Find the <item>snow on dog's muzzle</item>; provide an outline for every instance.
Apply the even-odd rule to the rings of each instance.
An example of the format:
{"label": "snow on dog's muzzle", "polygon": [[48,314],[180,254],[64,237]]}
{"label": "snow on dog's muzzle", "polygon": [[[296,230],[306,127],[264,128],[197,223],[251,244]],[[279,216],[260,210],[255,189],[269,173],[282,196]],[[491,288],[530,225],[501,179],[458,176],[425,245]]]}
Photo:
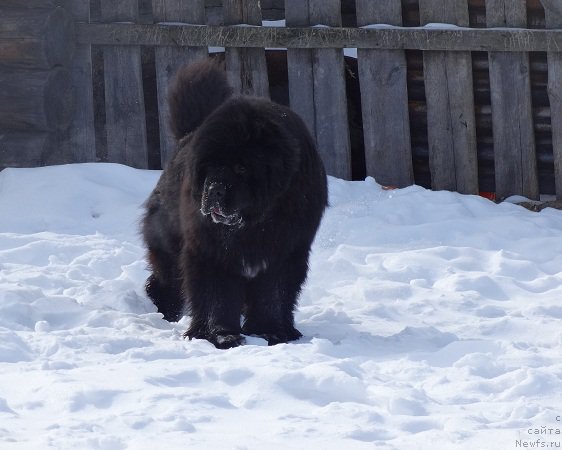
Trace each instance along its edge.
{"label": "snow on dog's muzzle", "polygon": [[202,199],[201,213],[206,216],[210,216],[213,222],[229,226],[240,225],[242,221],[242,218],[239,212],[228,212],[225,208],[227,188],[222,182],[211,182],[210,183],[206,183]]}

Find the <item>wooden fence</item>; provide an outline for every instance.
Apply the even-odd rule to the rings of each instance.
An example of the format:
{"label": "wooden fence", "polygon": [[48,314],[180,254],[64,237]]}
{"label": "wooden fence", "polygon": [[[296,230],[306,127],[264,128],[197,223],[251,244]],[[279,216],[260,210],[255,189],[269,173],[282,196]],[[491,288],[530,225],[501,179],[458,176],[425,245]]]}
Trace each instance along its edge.
{"label": "wooden fence", "polygon": [[[160,168],[175,150],[167,125],[166,89],[178,66],[208,56],[209,47],[225,47],[226,74],[237,92],[265,96],[290,104],[304,119],[314,135],[329,174],[348,179],[372,175],[379,183],[396,186],[418,185],[467,193],[494,192],[499,199],[516,193],[532,198],[551,193],[562,199],[562,2],[556,0],[157,0],[1,0],[0,5],[0,168],[74,162],[105,161],[122,163],[141,168]],[[285,19],[285,26],[261,26],[263,19]],[[344,57],[343,48],[356,49],[356,55]]]}

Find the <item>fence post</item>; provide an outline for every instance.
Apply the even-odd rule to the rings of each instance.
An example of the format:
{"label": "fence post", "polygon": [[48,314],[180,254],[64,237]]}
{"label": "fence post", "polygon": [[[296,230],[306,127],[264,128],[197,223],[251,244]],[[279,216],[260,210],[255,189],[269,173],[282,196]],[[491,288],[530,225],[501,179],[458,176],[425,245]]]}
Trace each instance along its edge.
{"label": "fence post", "polygon": [[[539,199],[539,187],[531,99],[529,57],[527,53],[515,52],[489,52],[490,87],[491,91],[496,187],[497,198],[501,199],[517,194],[533,199]],[[486,19],[488,27],[526,27],[526,0],[486,0]]]}
{"label": "fence post", "polygon": [[[358,49],[358,62],[365,147],[365,155],[367,175],[372,176],[381,184],[403,187],[414,183],[408,108],[407,73],[405,52],[401,50],[382,50]],[[402,9],[400,0],[377,2],[370,0],[356,0],[357,26],[383,23],[402,27]]]}
{"label": "fence post", "polygon": [[[548,60],[548,92],[550,105],[551,117],[552,141],[554,160],[556,195],[558,199],[562,199],[562,92],[561,88],[562,84],[562,53],[558,52],[549,52],[547,56]],[[562,28],[562,4],[556,0],[541,0],[545,9],[546,23],[546,28],[557,29]]]}
{"label": "fence post", "polygon": [[[424,51],[424,75],[427,110],[429,161],[433,190],[452,190],[467,194],[478,194],[478,171],[474,101],[473,94],[472,58],[470,52],[456,52]],[[421,25],[436,22],[468,27],[469,23],[468,5],[466,0],[420,0],[420,17]]]}
{"label": "fence post", "polygon": [[[227,48],[225,57],[228,80],[235,92],[247,95],[269,97],[269,87],[266,62],[265,57],[265,49],[261,48]],[[224,25],[236,25],[241,24],[262,26],[262,18],[259,0],[227,0],[223,4]]]}
{"label": "fence post", "polygon": [[[107,149],[109,161],[128,165],[139,168],[148,168],[148,149],[146,135],[146,125],[141,63],[141,50],[139,46],[122,47],[118,46],[106,46],[103,51],[104,61]],[[121,0],[117,2],[110,0],[101,0],[101,16],[103,21],[110,22],[131,21],[135,23],[138,19],[138,7],[137,0]]]}
{"label": "fence post", "polygon": [[[160,131],[160,143],[161,163],[163,168],[174,153],[176,146],[175,140],[169,126],[168,91],[169,84],[180,66],[187,64],[208,56],[208,48],[200,47],[177,47],[161,46],[155,48],[155,55]],[[180,22],[190,24],[205,24],[205,0],[152,0],[154,22]]]}

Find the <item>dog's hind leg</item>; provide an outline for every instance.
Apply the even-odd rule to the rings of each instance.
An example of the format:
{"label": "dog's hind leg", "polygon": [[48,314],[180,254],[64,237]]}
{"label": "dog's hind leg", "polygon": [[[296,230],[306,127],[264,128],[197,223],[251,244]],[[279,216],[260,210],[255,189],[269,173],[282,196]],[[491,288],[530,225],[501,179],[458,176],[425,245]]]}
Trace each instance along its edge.
{"label": "dog's hind leg", "polygon": [[145,285],[146,292],[157,308],[159,312],[163,314],[165,319],[171,322],[177,321],[184,315],[184,302],[181,291],[181,282],[176,260],[165,253],[150,249],[148,257],[152,273],[148,278]]}

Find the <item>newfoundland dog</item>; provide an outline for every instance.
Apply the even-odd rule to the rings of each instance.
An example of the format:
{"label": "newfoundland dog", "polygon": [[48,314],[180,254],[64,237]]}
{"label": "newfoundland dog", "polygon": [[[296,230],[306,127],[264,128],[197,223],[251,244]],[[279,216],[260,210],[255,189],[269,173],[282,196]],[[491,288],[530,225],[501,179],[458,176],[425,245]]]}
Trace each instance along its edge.
{"label": "newfoundland dog", "polygon": [[312,138],[302,120],[292,110],[262,98],[232,95],[223,66],[210,59],[181,68],[171,88],[169,100],[172,130],[178,141],[177,153],[165,168],[157,185],[146,202],[142,230],[152,273],[146,283],[147,293],[167,321],[176,321],[185,314],[191,315],[191,323],[184,337],[206,339],[219,348],[231,348],[245,343],[242,334],[261,336],[271,345],[298,339],[302,335],[294,326],[294,312],[301,287],[307,275],[310,248],[327,203],[327,184],[325,172]]}

